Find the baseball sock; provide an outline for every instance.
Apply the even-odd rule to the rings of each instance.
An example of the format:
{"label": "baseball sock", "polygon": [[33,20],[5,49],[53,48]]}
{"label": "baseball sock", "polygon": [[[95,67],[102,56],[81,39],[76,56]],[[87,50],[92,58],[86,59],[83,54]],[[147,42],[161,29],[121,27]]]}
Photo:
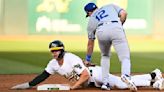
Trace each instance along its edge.
{"label": "baseball sock", "polygon": [[102,72],[102,77],[103,83],[109,82],[108,81],[108,75],[110,67],[109,56],[102,56],[101,60]]}
{"label": "baseball sock", "polygon": [[125,74],[130,76],[130,70],[131,66],[130,61],[129,59],[125,59],[121,62],[122,64],[121,63],[122,67],[121,65],[122,70],[121,68],[122,75],[126,75]]}

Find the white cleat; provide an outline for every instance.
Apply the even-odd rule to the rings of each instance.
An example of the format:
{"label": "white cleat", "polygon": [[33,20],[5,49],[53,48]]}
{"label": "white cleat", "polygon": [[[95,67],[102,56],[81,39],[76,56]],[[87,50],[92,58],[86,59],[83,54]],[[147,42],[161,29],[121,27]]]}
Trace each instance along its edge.
{"label": "white cleat", "polygon": [[105,83],[107,84],[103,84],[101,87],[102,90],[110,90],[110,86],[109,83]]}
{"label": "white cleat", "polygon": [[158,90],[163,90],[164,88],[164,78],[163,78],[159,80],[158,80],[153,84],[153,88],[160,89]]}
{"label": "white cleat", "polygon": [[132,92],[136,92],[137,91],[137,87],[135,86],[134,82],[131,81],[129,76],[125,75],[122,75],[121,78],[122,81],[126,83],[128,87]]}
{"label": "white cleat", "polygon": [[161,71],[158,69],[153,70],[151,73],[155,73],[155,77],[153,81],[152,79],[152,82],[157,82],[155,81],[159,80],[163,78],[162,75]]}

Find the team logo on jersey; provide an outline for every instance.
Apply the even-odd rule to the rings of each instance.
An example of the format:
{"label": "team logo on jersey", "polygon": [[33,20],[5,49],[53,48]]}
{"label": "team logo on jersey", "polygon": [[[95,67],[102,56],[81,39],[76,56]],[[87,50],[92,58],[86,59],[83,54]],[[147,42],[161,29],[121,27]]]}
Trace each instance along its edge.
{"label": "team logo on jersey", "polygon": [[81,69],[83,67],[79,64],[75,65],[74,64],[74,68],[78,68]]}
{"label": "team logo on jersey", "polygon": [[68,73],[63,76],[68,79],[70,80],[68,81],[73,81],[71,82],[76,81],[80,78],[79,76],[74,69],[73,69],[71,73]]}

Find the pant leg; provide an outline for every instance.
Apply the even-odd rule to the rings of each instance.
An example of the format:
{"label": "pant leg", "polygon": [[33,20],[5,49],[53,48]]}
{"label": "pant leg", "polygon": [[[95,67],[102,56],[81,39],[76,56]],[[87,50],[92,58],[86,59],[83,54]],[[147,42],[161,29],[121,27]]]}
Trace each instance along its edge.
{"label": "pant leg", "polygon": [[99,41],[99,45],[101,52],[101,60],[102,74],[103,83],[106,83],[108,80],[108,74],[110,70],[110,49],[111,45],[110,42],[103,41]]}
{"label": "pant leg", "polygon": [[114,31],[114,35],[115,35],[112,39],[112,43],[116,52],[121,63],[121,73],[124,74],[130,75],[131,69],[130,55],[130,51],[126,37],[124,32],[123,29],[119,28],[115,28]]}
{"label": "pant leg", "polygon": [[110,34],[111,35],[109,28],[103,27],[101,27],[101,29],[100,27],[98,31],[97,29],[96,35],[97,33],[98,42],[101,53],[101,61],[102,73],[102,77],[103,83],[106,83],[108,80],[108,74],[110,70],[110,58],[111,54],[110,51],[111,47],[111,43],[110,36],[111,38]]}
{"label": "pant leg", "polygon": [[113,87],[111,88],[123,89],[127,89],[128,87],[121,79],[119,76],[116,76],[112,74],[109,74],[109,82],[108,80],[109,84]]}
{"label": "pant leg", "polygon": [[151,86],[150,83],[151,83],[151,79],[152,79],[150,74],[144,74],[140,75],[135,75],[131,77],[132,80],[136,86],[145,86],[143,87],[147,86]]}
{"label": "pant leg", "polygon": [[[150,86],[150,82],[151,78],[150,74],[145,74],[141,75],[135,75],[131,77],[131,79],[137,87],[149,87]],[[116,75],[109,74],[109,81],[108,81],[111,86],[114,87],[118,88],[119,89],[125,89],[129,87],[123,82],[119,76],[114,76]]]}

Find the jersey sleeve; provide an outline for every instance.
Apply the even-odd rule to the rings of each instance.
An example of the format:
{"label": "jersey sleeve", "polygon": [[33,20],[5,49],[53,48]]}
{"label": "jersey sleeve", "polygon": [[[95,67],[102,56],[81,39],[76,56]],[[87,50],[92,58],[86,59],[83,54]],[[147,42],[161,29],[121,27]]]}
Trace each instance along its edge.
{"label": "jersey sleeve", "polygon": [[89,39],[93,39],[94,40],[95,39],[95,35],[96,29],[97,24],[95,22],[97,21],[94,21],[94,17],[90,17],[89,21],[88,22],[87,33],[88,31],[88,37]]}
{"label": "jersey sleeve", "polygon": [[54,68],[55,66],[54,61],[52,59],[47,65],[46,69],[45,67],[46,72],[48,72],[50,74],[54,74],[55,72]]}
{"label": "jersey sleeve", "polygon": [[121,10],[122,10],[124,9],[116,5],[112,4],[112,5],[117,12],[119,14]]}

